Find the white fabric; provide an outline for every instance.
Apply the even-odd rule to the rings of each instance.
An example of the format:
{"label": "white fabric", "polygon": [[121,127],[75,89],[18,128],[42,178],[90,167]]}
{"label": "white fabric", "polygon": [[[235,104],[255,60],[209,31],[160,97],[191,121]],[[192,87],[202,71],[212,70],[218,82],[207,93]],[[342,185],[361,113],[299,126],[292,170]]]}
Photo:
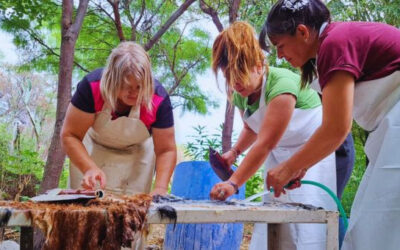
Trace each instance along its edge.
{"label": "white fabric", "polygon": [[20,245],[14,241],[10,240],[7,240],[0,242],[0,250],[18,250],[20,249]]}
{"label": "white fabric", "polygon": [[[322,121],[322,110],[320,106],[316,108],[304,110],[300,109],[295,109],[287,129],[276,147],[268,157],[265,163],[265,167],[264,180],[268,170],[288,159],[305,143],[320,125]],[[320,224],[284,224],[281,228],[281,239],[279,239],[282,249],[295,249],[314,250],[325,249],[326,245],[326,225]],[[288,202],[300,202],[305,204],[309,204],[329,210],[336,210],[336,206],[334,202],[326,192],[319,188],[308,185],[304,185],[297,189],[288,191],[286,195],[281,195],[277,200]],[[304,179],[320,182],[336,192],[336,178],[335,159],[334,154],[332,154],[309,169]],[[258,133],[267,107],[265,103],[264,91],[266,82],[265,80],[263,83],[259,107],[251,116],[244,116],[244,120],[251,129]],[[250,249],[255,250],[267,249],[267,225],[256,223],[254,229],[250,245]],[[271,196],[265,199],[272,198]]]}
{"label": "white fabric", "polygon": [[[83,142],[90,156],[106,175],[106,192],[123,194],[150,193],[152,179],[155,167],[155,159],[152,138],[143,122],[139,119],[140,115],[138,109],[132,108],[128,117],[120,117],[114,120],[111,119],[111,110],[108,105],[104,105],[103,110],[97,114],[93,127],[88,130]],[[71,164],[70,169],[70,188],[81,188],[82,174],[78,168]]]}
{"label": "white fabric", "polygon": [[371,131],[375,129],[383,118],[400,99],[400,71],[396,71],[390,75],[379,79],[363,82],[359,82],[355,84],[353,116],[357,123],[366,130]]}
{"label": "white fabric", "polygon": [[[368,137],[365,147],[365,151],[369,160],[369,164],[358,189],[353,204],[351,211],[350,222],[342,248],[344,250],[373,250],[377,249],[394,250],[400,249],[400,156],[400,97],[398,97],[397,102],[389,112],[379,114],[370,106],[370,116],[365,118],[366,124],[369,125],[376,123],[378,126]],[[377,103],[373,98],[379,98],[379,93],[373,93],[377,91],[388,94],[387,98],[381,98],[382,103],[376,105],[376,109],[384,111],[391,102],[400,88],[399,71],[387,77],[373,81],[356,83],[361,87],[364,99],[359,99],[360,102]],[[359,102],[354,108],[356,113],[361,113],[362,106]],[[397,82],[397,90],[391,88],[396,85],[387,81],[389,78]],[[371,87],[370,96],[363,88],[368,86]],[[380,87],[377,89],[373,87],[372,82]],[[356,88],[357,92],[361,88]],[[372,120],[373,117],[378,120]],[[384,89],[386,85],[388,89]]]}
{"label": "white fabric", "polygon": [[245,111],[244,114],[243,118],[246,123],[254,132],[258,134],[261,126],[261,124],[267,108],[265,101],[265,90],[267,82],[266,76],[265,78],[264,76],[262,85],[260,98],[259,103],[259,107],[253,114],[249,115],[248,111]]}
{"label": "white fabric", "polygon": [[322,93],[319,83],[319,79],[317,78],[313,80],[310,85],[311,88],[316,91],[320,94],[322,94]]}

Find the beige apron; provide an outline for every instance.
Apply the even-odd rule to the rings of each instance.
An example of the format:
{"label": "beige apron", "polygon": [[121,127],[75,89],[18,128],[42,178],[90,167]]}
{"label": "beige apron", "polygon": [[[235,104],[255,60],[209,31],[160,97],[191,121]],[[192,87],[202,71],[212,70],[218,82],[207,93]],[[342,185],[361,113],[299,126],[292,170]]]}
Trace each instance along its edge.
{"label": "beige apron", "polygon": [[[139,118],[140,114],[139,108],[136,109],[132,107],[128,117],[120,117],[114,120],[111,119],[111,107],[105,104],[101,112],[97,113],[94,124],[88,131],[84,138],[83,142],[90,156],[96,164],[106,175],[106,192],[121,194],[149,193],[151,188],[152,180],[155,168],[155,158],[152,138],[148,130],[144,124]],[[79,169],[71,164],[70,171],[70,188],[81,188],[82,174]]]}
{"label": "beige apron", "polygon": [[[322,108],[320,106],[312,109],[295,109],[288,126],[278,144],[271,152],[264,165],[264,180],[268,170],[287,160],[304,145],[322,123]],[[279,239],[282,249],[288,250],[293,249],[316,250],[325,249],[326,245],[326,225],[320,224],[285,224],[281,226],[281,238]],[[298,202],[324,208],[328,210],[336,210],[336,205],[326,192],[321,189],[308,185],[304,185],[300,188],[288,191],[286,195],[282,195],[278,198],[274,198],[270,196],[264,197],[264,201],[270,199],[276,199],[285,202]],[[333,153],[308,170],[303,179],[316,181],[327,186],[332,190],[336,192],[336,179],[335,158]],[[260,100],[259,109],[250,116],[245,114],[244,119],[247,124],[254,132],[258,133],[267,107],[265,103],[265,94],[266,82],[264,80]],[[250,249],[255,250],[268,249],[267,232],[268,228],[266,223],[256,223],[254,229],[250,245]],[[266,188],[264,182],[264,189]]]}
{"label": "beige apron", "polygon": [[378,249],[393,250],[400,250],[400,142],[400,70],[386,77],[370,81],[356,83],[354,97],[354,118],[360,126],[367,130],[374,130],[369,135],[365,147],[365,152],[369,160],[369,164],[357,191],[351,210],[350,221],[342,248],[344,250],[374,250]]}

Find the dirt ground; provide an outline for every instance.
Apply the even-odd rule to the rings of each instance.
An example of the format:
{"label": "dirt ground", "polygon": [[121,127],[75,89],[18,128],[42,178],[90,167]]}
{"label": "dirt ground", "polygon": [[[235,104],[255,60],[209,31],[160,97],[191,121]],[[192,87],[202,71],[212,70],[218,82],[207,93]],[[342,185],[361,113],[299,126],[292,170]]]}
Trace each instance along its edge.
{"label": "dirt ground", "polygon": [[[151,224],[150,227],[150,231],[147,240],[148,247],[147,250],[162,250],[164,239],[166,224]],[[19,231],[15,228],[5,228],[2,233],[0,229],[0,240],[11,240],[15,241],[19,243]],[[243,239],[241,245],[240,250],[247,250],[249,247],[252,232],[253,228],[253,224],[244,224],[244,230]]]}
{"label": "dirt ground", "polygon": [[[148,245],[148,249],[157,250],[161,250],[163,245],[165,232],[165,224],[153,224],[150,226],[150,230],[149,235],[147,239]],[[243,238],[241,244],[240,250],[247,250],[249,247],[250,242],[251,238],[251,234],[253,229],[253,224],[247,223],[249,224],[244,224],[244,229]]]}

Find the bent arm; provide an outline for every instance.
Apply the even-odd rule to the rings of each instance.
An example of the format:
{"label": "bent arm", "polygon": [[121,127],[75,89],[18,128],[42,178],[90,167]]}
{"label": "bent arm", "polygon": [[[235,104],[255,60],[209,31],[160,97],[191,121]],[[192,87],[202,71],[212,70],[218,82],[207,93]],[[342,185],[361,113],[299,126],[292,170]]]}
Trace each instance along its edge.
{"label": "bent arm", "polygon": [[72,163],[78,167],[83,174],[90,170],[96,169],[98,168],[94,161],[90,157],[87,151],[82,142],[85,135],[88,129],[93,125],[95,118],[95,114],[88,113],[81,110],[77,108],[70,103],[68,107],[62,128],[61,133],[61,140],[63,149],[69,157]]}
{"label": "bent arm", "polygon": [[242,185],[255,173],[265,160],[271,151],[278,143],[285,131],[291,119],[296,103],[296,98],[290,94],[282,94],[271,100],[267,107],[265,115],[262,122],[261,128],[252,147],[249,151],[239,167],[231,177],[230,180],[240,186]]}
{"label": "bent arm", "polygon": [[322,93],[323,113],[323,118],[321,126],[304,146],[292,157],[288,161],[288,165],[292,167],[296,170],[300,170],[309,168],[336,150],[345,139],[351,129],[352,123],[352,118],[354,91],[354,86],[355,84],[353,76],[346,72],[342,71],[338,71],[333,76],[324,89]]}
{"label": "bent arm", "polygon": [[174,131],[174,127],[169,128],[162,129],[158,128],[152,128],[153,135],[154,149],[156,157],[156,177],[155,184],[153,192],[160,194],[166,194],[168,186],[171,176],[176,164],[177,153],[176,148],[175,138]]}

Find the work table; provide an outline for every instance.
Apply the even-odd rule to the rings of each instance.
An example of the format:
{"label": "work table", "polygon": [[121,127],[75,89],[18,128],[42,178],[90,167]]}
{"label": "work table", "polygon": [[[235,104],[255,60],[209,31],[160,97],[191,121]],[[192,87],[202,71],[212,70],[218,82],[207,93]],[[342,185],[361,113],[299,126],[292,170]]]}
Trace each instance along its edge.
{"label": "work table", "polygon": [[[277,230],[282,223],[318,223],[327,224],[327,234],[326,249],[333,250],[338,249],[338,213],[335,211],[329,211],[301,204],[294,204],[276,203],[272,204],[252,203],[228,202],[202,201],[191,201],[189,202],[172,202],[152,203],[147,214],[147,223],[152,224],[185,223],[241,223],[239,222],[252,223],[259,222],[268,224],[269,249],[279,249],[278,234]],[[31,219],[27,215],[27,211],[7,208],[5,205],[0,208],[0,226],[6,227],[21,226],[21,249],[31,249],[32,245]],[[170,216],[162,216],[161,211],[166,208],[173,208],[176,212],[176,220]]]}

